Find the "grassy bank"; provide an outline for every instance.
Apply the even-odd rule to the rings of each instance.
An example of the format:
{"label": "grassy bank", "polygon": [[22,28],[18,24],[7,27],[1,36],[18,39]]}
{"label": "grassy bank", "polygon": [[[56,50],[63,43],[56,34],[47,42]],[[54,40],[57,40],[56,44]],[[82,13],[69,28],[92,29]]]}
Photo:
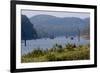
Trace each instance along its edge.
{"label": "grassy bank", "polygon": [[60,45],[56,44],[53,46],[54,47],[46,50],[42,50],[39,48],[35,50],[32,51],[32,52],[22,56],[21,58],[21,62],[23,63],[32,62],[39,62],[54,61],[61,61],[76,60],[85,60],[90,58],[90,50],[89,45],[83,45],[77,46],[69,44],[68,44],[64,47],[63,47]]}

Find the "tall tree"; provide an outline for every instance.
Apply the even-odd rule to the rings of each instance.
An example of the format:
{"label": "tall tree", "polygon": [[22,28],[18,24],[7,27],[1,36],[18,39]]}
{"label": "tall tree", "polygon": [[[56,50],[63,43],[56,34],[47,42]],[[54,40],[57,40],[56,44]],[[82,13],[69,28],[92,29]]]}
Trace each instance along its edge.
{"label": "tall tree", "polygon": [[25,47],[26,45],[26,40],[36,39],[37,37],[37,33],[33,25],[27,17],[28,16],[22,15],[21,16],[21,40],[25,40]]}

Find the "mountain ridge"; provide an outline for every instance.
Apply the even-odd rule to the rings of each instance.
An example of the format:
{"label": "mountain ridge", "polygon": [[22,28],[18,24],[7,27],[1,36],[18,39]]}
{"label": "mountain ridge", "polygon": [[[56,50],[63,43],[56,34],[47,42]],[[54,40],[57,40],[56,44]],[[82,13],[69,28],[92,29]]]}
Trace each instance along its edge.
{"label": "mountain ridge", "polygon": [[[83,19],[76,17],[66,17],[60,18],[62,17],[57,17],[50,15],[46,15],[42,14],[44,15],[37,15],[30,18],[31,23],[34,24],[35,29],[36,29],[39,36],[40,37],[48,37],[52,36],[52,35],[56,37],[57,36],[65,35],[63,36],[68,35],[75,35],[76,34],[77,36],[78,32],[77,30],[78,30],[79,28],[82,33],[86,28],[89,28],[90,21],[86,19],[91,19],[89,18]],[[88,24],[88,27],[87,26]]]}

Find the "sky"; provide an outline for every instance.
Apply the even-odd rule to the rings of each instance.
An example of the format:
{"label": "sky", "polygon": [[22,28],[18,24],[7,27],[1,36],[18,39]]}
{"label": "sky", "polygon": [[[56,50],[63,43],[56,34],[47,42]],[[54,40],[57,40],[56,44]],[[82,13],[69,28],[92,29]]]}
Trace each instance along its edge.
{"label": "sky", "polygon": [[90,14],[89,13],[77,12],[62,12],[48,11],[40,11],[36,10],[38,11],[34,10],[22,10],[21,12],[22,14],[28,16],[26,17],[30,18],[34,16],[42,14],[55,16],[58,17],[62,18],[67,17],[77,17],[83,19],[90,17]]}

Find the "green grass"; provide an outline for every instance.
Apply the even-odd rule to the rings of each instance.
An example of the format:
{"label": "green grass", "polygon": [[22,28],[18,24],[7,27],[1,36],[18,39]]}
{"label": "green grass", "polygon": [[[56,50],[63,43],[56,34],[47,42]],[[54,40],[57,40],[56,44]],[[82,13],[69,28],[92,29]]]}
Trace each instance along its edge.
{"label": "green grass", "polygon": [[39,62],[54,61],[62,61],[77,60],[85,60],[90,59],[90,50],[89,45],[83,45],[77,46],[69,44],[68,44],[64,47],[63,47],[60,45],[56,44],[53,46],[54,47],[46,50],[42,50],[39,48],[35,50],[32,51],[32,52],[22,56],[21,58],[21,62],[23,63],[34,62]]}

